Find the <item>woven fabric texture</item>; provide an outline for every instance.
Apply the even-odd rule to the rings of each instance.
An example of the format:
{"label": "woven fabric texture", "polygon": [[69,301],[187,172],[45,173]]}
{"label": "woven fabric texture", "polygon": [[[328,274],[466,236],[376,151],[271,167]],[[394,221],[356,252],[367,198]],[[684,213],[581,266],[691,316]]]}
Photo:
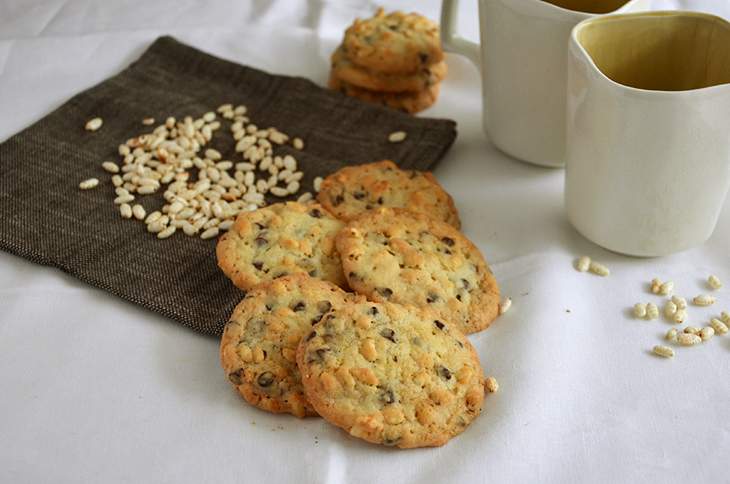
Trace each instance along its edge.
{"label": "woven fabric texture", "polygon": [[[262,127],[273,126],[290,135],[301,137],[307,143],[303,152],[284,146],[275,148],[276,155],[294,154],[305,174],[301,183],[304,191],[311,190],[313,179],[333,172],[344,165],[364,163],[387,158],[408,169],[428,170],[442,157],[456,138],[456,124],[449,120],[419,118],[377,106],[367,104],[320,87],[304,78],[273,75],[211,56],[168,37],[159,37],[139,59],[119,74],[76,96],[40,121],[0,144],[0,248],[34,262],[56,267],[89,284],[161,314],[204,334],[219,335],[229,315],[243,295],[217,268],[214,241],[177,234],[160,241],[141,222],[122,219],[113,201],[115,194],[109,176],[99,165],[106,160],[120,161],[116,148],[127,139],[152,130],[140,123],[143,118],[154,117],[161,123],[168,116],[199,116],[223,103],[246,104],[251,121]],[[226,125],[217,132],[210,146],[222,152],[226,160],[241,161]],[[136,198],[149,212],[163,206],[162,189],[158,194]],[[102,128],[94,133],[84,130],[85,121],[97,116],[105,120]],[[79,181],[92,177],[100,178],[99,187],[83,191],[78,188]],[[388,133],[403,129],[409,136],[401,143],[388,143]]]}

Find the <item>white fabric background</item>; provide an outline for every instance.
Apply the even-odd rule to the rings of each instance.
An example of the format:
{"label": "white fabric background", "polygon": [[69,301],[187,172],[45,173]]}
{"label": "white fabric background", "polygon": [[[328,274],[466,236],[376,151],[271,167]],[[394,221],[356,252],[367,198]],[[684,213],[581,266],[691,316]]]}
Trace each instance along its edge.
{"label": "white fabric background", "polygon": [[[270,415],[248,406],[233,392],[219,367],[217,342],[52,270],[0,252],[0,482],[391,482],[730,482],[727,465],[730,448],[730,336],[718,337],[699,348],[679,349],[674,360],[662,360],[647,353],[669,327],[668,323],[635,321],[627,311],[637,301],[659,300],[646,292],[645,283],[655,276],[676,281],[677,292],[689,297],[705,290],[702,281],[713,272],[726,281],[718,307],[690,310],[691,322],[699,323],[730,305],[730,206],[727,202],[714,236],[704,246],[666,258],[639,260],[605,252],[580,236],[569,226],[562,205],[563,172],[524,165],[494,150],[481,132],[478,72],[463,58],[449,55],[450,73],[437,104],[425,114],[458,120],[459,139],[435,172],[461,209],[465,233],[479,245],[489,259],[505,294],[514,297],[513,309],[486,332],[472,336],[486,371],[500,379],[501,391],[487,398],[484,413],[464,434],[440,449],[399,451],[366,444],[319,420]],[[372,11],[375,3],[362,1],[290,1],[0,0],[0,139],[4,139],[49,112],[77,92],[121,70],[157,36],[168,33],[211,53],[274,72],[303,75],[325,84],[329,55],[352,18]],[[614,273],[605,279],[574,272],[572,258],[584,252],[607,263]],[[730,17],[730,3],[725,0],[663,1],[656,6],[688,6]],[[461,2],[466,35],[476,39],[476,1]],[[438,2],[387,2],[438,18]]]}

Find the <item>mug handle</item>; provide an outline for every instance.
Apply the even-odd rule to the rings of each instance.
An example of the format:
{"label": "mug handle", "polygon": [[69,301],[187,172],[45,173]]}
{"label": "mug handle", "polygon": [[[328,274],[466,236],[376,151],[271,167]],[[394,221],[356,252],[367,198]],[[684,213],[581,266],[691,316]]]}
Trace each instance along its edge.
{"label": "mug handle", "polygon": [[480,57],[480,45],[470,41],[460,36],[456,32],[456,24],[458,19],[457,12],[459,0],[443,0],[441,7],[441,36],[444,49],[448,51],[463,55],[472,61],[476,66],[480,66],[481,62]]}

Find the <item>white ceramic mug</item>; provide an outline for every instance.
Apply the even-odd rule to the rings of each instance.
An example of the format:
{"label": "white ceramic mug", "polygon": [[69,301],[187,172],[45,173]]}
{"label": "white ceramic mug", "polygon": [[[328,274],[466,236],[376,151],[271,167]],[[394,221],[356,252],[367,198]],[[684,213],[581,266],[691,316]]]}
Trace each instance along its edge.
{"label": "white ceramic mug", "polygon": [[513,157],[539,165],[558,167],[564,165],[565,143],[565,101],[567,58],[567,47],[571,29],[582,20],[611,12],[635,11],[648,8],[648,0],[479,0],[480,46],[457,36],[455,28],[457,1],[443,0],[441,15],[441,33],[444,46],[447,50],[465,55],[481,68],[482,82],[483,127],[496,147]]}
{"label": "white ceramic mug", "polygon": [[730,185],[730,23],[712,15],[687,12],[652,12],[591,19],[579,24],[572,32],[569,51],[567,134],[566,205],[570,221],[586,237],[604,247],[617,252],[640,256],[665,255],[703,243],[712,233]]}

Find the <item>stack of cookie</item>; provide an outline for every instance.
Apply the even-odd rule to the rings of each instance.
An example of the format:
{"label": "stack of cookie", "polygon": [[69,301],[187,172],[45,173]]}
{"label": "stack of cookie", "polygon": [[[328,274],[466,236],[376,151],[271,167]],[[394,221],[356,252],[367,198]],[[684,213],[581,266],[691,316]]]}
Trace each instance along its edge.
{"label": "stack of cookie", "polygon": [[441,445],[464,430],[480,412],[484,396],[484,374],[475,351],[464,335],[487,328],[498,314],[499,288],[480,251],[458,230],[459,218],[451,198],[429,173],[403,171],[390,161],[344,168],[323,181],[317,203],[280,203],[240,215],[232,229],[217,243],[218,263],[226,275],[247,294],[225,327],[221,345],[221,362],[231,383],[247,401],[270,412],[286,412],[300,417],[318,415],[364,440],[403,448]]}
{"label": "stack of cookie", "polygon": [[386,14],[380,8],[373,18],[362,20],[358,19],[347,29],[342,43],[332,55],[332,68],[329,81],[329,87],[363,100],[411,113],[416,113],[431,106],[438,97],[440,82],[447,74],[447,67],[443,58],[438,25],[418,14],[397,12]]}

